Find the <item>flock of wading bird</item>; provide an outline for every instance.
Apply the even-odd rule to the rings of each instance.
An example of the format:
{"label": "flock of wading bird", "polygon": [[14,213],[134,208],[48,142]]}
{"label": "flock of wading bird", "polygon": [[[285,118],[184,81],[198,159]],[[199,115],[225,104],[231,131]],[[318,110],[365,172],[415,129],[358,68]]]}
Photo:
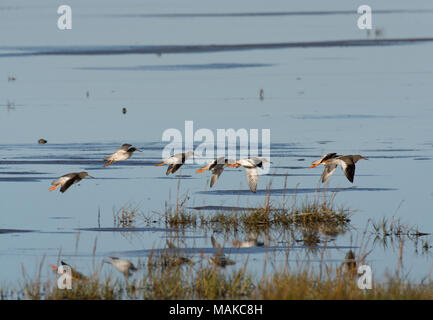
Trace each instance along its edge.
{"label": "flock of wading bird", "polygon": [[[267,159],[256,157],[234,160],[221,157],[213,160],[198,170],[197,173],[201,173],[207,170],[212,171],[212,175],[210,183],[210,188],[214,185],[226,167],[244,167],[249,187],[252,192],[256,193],[258,181],[258,172],[257,168],[262,168],[264,163],[269,161]],[[321,164],[325,167],[321,177],[322,184],[335,172],[336,168],[340,165],[345,175],[350,182],[353,183],[355,172],[355,165],[358,160],[368,160],[360,155],[338,155],[335,153],[328,153],[321,158],[312,162],[311,169]],[[69,187],[85,178],[94,178],[84,171],[66,174],[51,182],[50,192],[60,187],[60,192],[64,193]],[[185,162],[189,158],[194,156],[194,152],[189,151],[184,153],[174,154],[168,158],[164,159],[162,163],[156,164],[156,166],[169,165],[165,175],[174,174]],[[124,144],[110,155],[104,158],[105,163],[104,167],[118,161],[123,161],[129,159],[133,153],[140,150],[130,144]]]}
{"label": "flock of wading bird", "polygon": [[[201,173],[208,170],[212,172],[210,187],[213,186],[220,176],[225,168],[244,166],[250,190],[255,193],[257,189],[258,177],[258,172],[257,168],[262,168],[264,162],[268,162],[267,159],[254,157],[250,158],[234,160],[221,157],[215,159],[198,170],[197,173]],[[355,164],[360,160],[368,160],[360,155],[338,155],[335,153],[328,153],[319,159],[312,162],[311,169],[322,164],[325,167],[321,177],[322,183],[328,180],[331,175],[335,172],[336,168],[340,165],[345,175],[350,182],[353,183],[355,172]],[[70,186],[79,182],[86,177],[93,178],[86,172],[76,172],[67,174],[52,182],[51,192],[60,187],[60,192],[65,192]],[[189,158],[195,155],[192,151],[184,153],[176,154],[168,158],[164,159],[162,163],[156,164],[156,166],[169,165],[165,175],[174,174],[185,162]],[[124,144],[112,154],[104,158],[105,163],[104,167],[118,161],[123,161],[129,159],[133,153],[140,150],[130,144]],[[110,256],[110,260],[104,260],[104,263],[110,263],[128,279],[137,269],[131,261]],[[225,256],[221,247],[214,237],[212,237],[212,246],[218,250],[214,256],[209,258],[210,262],[219,267],[235,264],[236,263]],[[191,263],[190,259],[180,256],[172,256],[164,263],[169,264]],[[62,265],[71,269],[72,278],[78,280],[85,280],[88,278],[74,269],[62,260]],[[250,241],[233,244],[238,247],[251,246]],[[172,250],[177,248],[171,242],[167,241],[168,248]],[[264,244],[255,239],[253,246],[261,246]],[[57,266],[51,265],[54,271],[58,270]]]}

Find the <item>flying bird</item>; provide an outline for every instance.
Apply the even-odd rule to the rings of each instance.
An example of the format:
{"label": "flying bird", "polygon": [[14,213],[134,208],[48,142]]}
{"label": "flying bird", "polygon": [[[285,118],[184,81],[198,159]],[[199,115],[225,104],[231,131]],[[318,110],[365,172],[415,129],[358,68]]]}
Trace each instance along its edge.
{"label": "flying bird", "polygon": [[246,174],[248,183],[250,190],[254,193],[256,193],[258,181],[258,172],[257,167],[262,168],[264,162],[269,162],[269,161],[263,158],[258,158],[254,157],[254,158],[241,159],[237,160],[235,164],[231,164],[228,166],[232,167],[236,167],[243,166],[245,169]]}
{"label": "flying bird", "polygon": [[156,166],[161,166],[167,164],[169,165],[165,175],[167,175],[175,173],[185,162],[189,157],[194,156],[194,152],[189,151],[189,152],[184,153],[176,154],[168,158],[164,159],[162,163],[156,164]]}
{"label": "flying bird", "polygon": [[128,280],[129,276],[131,276],[133,272],[137,271],[137,269],[134,265],[133,263],[128,260],[122,259],[117,258],[119,257],[108,257],[112,260],[104,262],[111,264],[119,271],[124,274],[124,275]]}
{"label": "flying bird", "polygon": [[113,162],[126,160],[130,158],[135,151],[141,152],[142,151],[134,147],[130,144],[123,144],[122,146],[117,149],[114,153],[104,159],[104,161],[109,161],[103,166],[105,167],[113,163]]}
{"label": "flying bird", "polygon": [[362,160],[367,160],[366,158],[360,155],[348,155],[340,156],[334,153],[329,153],[322,157],[321,159],[314,161],[310,167],[311,168],[315,167],[321,164],[324,164],[325,168],[323,172],[321,177],[322,183],[326,182],[329,178],[335,171],[338,165],[340,165],[345,175],[352,184],[354,180],[355,170],[355,165],[357,161]]}
{"label": "flying bird", "polygon": [[51,185],[53,186],[48,189],[51,191],[53,191],[59,187],[61,187],[60,192],[63,193],[67,190],[70,186],[79,182],[83,179],[87,177],[90,178],[95,178],[91,176],[86,172],[77,172],[75,173],[70,173],[63,176],[62,176],[56,180],[52,181]]}
{"label": "flying bird", "polygon": [[212,175],[210,183],[210,184],[211,189],[214,184],[215,184],[219,177],[222,173],[224,169],[230,165],[229,163],[234,161],[230,161],[229,159],[225,159],[224,157],[220,157],[220,158],[215,159],[206,165],[201,168],[197,170],[197,173],[201,173],[207,170],[208,170],[212,171]]}

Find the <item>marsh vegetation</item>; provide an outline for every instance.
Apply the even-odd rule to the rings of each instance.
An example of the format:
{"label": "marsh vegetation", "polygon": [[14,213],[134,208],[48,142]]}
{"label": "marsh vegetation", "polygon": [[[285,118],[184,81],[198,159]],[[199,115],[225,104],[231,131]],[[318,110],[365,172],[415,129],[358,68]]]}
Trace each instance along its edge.
{"label": "marsh vegetation", "polygon": [[[403,270],[403,260],[393,273],[387,273],[383,279],[375,281],[371,290],[360,290],[357,284],[357,267],[367,261],[369,252],[365,243],[361,243],[349,250],[344,261],[326,261],[327,245],[339,234],[351,229],[350,218],[353,212],[344,208],[337,208],[334,202],[335,195],[320,194],[310,199],[306,198],[297,206],[296,196],[292,198],[291,205],[272,203],[267,196],[263,205],[247,209],[236,209],[205,214],[197,210],[187,208],[187,196],[172,207],[168,206],[163,213],[142,214],[137,206],[129,205],[114,211],[114,226],[120,228],[130,228],[137,224],[161,224],[171,231],[164,248],[151,250],[145,259],[139,258],[136,263],[137,269],[131,277],[123,277],[113,269],[104,269],[104,261],[94,256],[91,272],[81,279],[74,279],[71,290],[59,289],[57,285],[57,273],[46,273],[45,260],[41,262],[34,275],[23,267],[23,281],[15,288],[0,288],[1,299],[429,299],[433,298],[433,288],[429,276],[419,283],[411,282]],[[221,244],[212,236],[213,251],[200,252],[184,246],[177,236],[186,230],[200,228],[224,240],[234,235],[243,235],[246,241],[233,241],[231,246]],[[381,238],[393,237],[417,239],[426,235],[414,227],[407,226],[397,219],[384,219],[372,221],[366,233]],[[241,261],[232,261],[233,248],[260,247],[267,253],[261,273],[248,270],[249,257]],[[300,242],[308,249],[302,260],[292,251],[292,246]],[[283,235],[277,242],[286,242],[279,247],[270,244],[277,235]],[[404,240],[398,243],[400,252],[404,245]],[[232,262],[223,264],[213,262],[223,260]],[[94,255],[97,250],[95,242]]]}

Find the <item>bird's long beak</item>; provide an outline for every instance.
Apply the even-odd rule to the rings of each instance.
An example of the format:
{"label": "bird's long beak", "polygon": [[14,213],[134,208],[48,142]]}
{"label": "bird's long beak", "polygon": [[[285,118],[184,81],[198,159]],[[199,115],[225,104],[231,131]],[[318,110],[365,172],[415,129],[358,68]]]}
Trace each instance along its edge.
{"label": "bird's long beak", "polygon": [[94,177],[89,175],[88,178],[96,178]]}
{"label": "bird's long beak", "polygon": [[319,165],[320,164],[314,164],[309,167],[309,168],[313,168]]}
{"label": "bird's long beak", "polygon": [[229,167],[238,167],[241,165],[239,164],[230,164]]}
{"label": "bird's long beak", "polygon": [[143,152],[141,151],[143,150],[137,149],[134,151]]}
{"label": "bird's long beak", "polygon": [[52,264],[52,265],[49,266],[54,270],[57,270],[58,267]]}
{"label": "bird's long beak", "polygon": [[201,173],[209,169],[204,168],[200,168],[202,169],[199,169],[195,172],[200,173]]}

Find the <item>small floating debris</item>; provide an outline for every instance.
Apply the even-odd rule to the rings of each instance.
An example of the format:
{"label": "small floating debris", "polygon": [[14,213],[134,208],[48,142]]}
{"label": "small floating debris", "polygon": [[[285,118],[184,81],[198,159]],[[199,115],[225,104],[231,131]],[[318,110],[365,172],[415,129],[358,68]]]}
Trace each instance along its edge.
{"label": "small floating debris", "polygon": [[383,34],[383,29],[379,28],[376,28],[374,32],[376,38],[381,37]]}
{"label": "small floating debris", "polygon": [[38,142],[38,144],[46,144],[47,142],[47,140],[43,139],[39,139]]}
{"label": "small floating debris", "polygon": [[262,87],[260,90],[259,96],[260,100],[263,100],[264,98],[264,91]]}
{"label": "small floating debris", "polygon": [[90,96],[90,92],[88,91],[86,91],[86,98],[89,98]]}
{"label": "small floating debris", "polygon": [[68,216],[70,217],[65,216],[67,217],[59,216],[51,216],[53,217],[48,217],[48,219],[61,220],[65,220],[74,219],[74,217],[72,217]]}
{"label": "small floating debris", "polygon": [[7,100],[6,107],[7,105],[7,109],[8,111],[10,110],[14,110],[15,108],[15,103],[12,101]]}
{"label": "small floating debris", "polygon": [[16,81],[16,77],[12,76],[8,76],[8,82],[15,81]]}
{"label": "small floating debris", "polygon": [[122,109],[122,113],[125,114],[127,113],[127,110],[124,106]]}

